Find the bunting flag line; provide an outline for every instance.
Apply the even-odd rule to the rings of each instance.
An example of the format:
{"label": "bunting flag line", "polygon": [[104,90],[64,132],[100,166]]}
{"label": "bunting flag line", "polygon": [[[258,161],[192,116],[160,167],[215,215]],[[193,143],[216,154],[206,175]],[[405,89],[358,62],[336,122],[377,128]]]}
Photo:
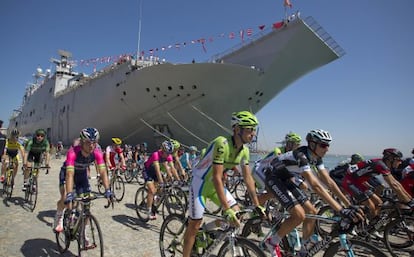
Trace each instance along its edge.
{"label": "bunting flag line", "polygon": [[[180,43],[171,44],[160,47],[153,48],[146,50],[141,51],[138,57],[136,52],[131,53],[127,53],[119,55],[94,58],[86,59],[87,60],[82,59],[79,61],[75,60],[73,61],[76,65],[87,66],[87,67],[92,66],[95,71],[96,69],[96,65],[100,64],[109,63],[114,63],[124,59],[133,56],[137,56],[138,59],[143,60],[146,54],[148,53],[150,58],[157,57],[156,55],[161,51],[164,52],[173,49],[179,50],[188,46],[188,44],[200,44],[204,53],[207,53],[206,43],[212,43],[218,39],[223,39],[227,38],[231,40],[236,39],[236,32],[231,32],[218,34],[215,36],[204,37],[187,41]],[[251,38],[255,32],[263,32],[268,26],[263,24],[258,26],[256,31],[253,28],[241,29],[238,32],[241,42],[245,42],[245,40]],[[289,21],[296,19],[299,15],[299,13],[291,15],[285,19],[271,24],[270,28],[275,29],[280,29],[287,25]],[[284,5],[287,7],[292,7],[290,0],[284,0]]]}

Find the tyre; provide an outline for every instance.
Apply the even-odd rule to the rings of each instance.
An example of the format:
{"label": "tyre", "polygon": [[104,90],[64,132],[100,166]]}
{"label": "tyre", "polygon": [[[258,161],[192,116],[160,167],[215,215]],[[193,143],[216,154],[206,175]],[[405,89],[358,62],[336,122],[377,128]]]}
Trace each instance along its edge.
{"label": "tyre", "polygon": [[111,189],[114,195],[114,198],[119,202],[122,200],[125,194],[125,185],[123,180],[122,177],[118,176],[111,182]]}
{"label": "tyre", "polygon": [[162,215],[164,219],[169,215],[171,214],[175,214],[183,216],[185,216],[187,208],[180,198],[173,194],[169,195],[165,195],[162,208]]}
{"label": "tyre", "polygon": [[267,256],[264,253],[256,244],[249,240],[245,238],[241,237],[236,237],[235,240],[235,247],[232,247],[229,243],[228,239],[225,240],[218,253],[217,257],[231,257],[236,256],[259,257],[263,257]]}
{"label": "tyre", "polygon": [[175,214],[171,214],[165,218],[161,226],[160,231],[159,245],[160,249],[161,257],[183,256],[183,247],[184,235],[187,225],[187,221],[184,216],[179,215]]}
{"label": "tyre", "polygon": [[64,214],[63,221],[63,226],[64,230],[61,232],[55,232],[56,241],[58,250],[61,254],[62,253],[66,252],[70,245],[70,240],[71,242],[70,236],[70,232],[67,225],[68,223],[68,219],[70,211],[68,210],[66,210]]}
{"label": "tyre", "polygon": [[[361,241],[354,239],[348,239],[348,245],[354,254],[351,256],[375,257],[386,257],[388,256],[381,251],[381,250],[370,244],[363,241]],[[350,256],[348,251],[342,248],[340,242],[336,242],[329,245],[324,254],[323,257],[342,257],[340,256],[346,257]]]}
{"label": "tyre", "polygon": [[[332,231],[334,224],[335,223],[330,222],[320,219],[316,219],[316,221],[315,228],[318,234],[323,238],[330,234]],[[335,216],[335,211],[328,205],[323,205],[319,210],[317,214],[317,215],[328,218],[331,218]]]}
{"label": "tyre", "polygon": [[26,195],[26,201],[28,205],[30,210],[33,212],[36,206],[37,201],[38,191],[37,177],[32,177],[31,179],[30,177],[31,183],[29,183],[29,186],[30,187],[26,188],[25,197]]}
{"label": "tyre", "polygon": [[139,187],[135,195],[135,206],[137,215],[140,220],[144,222],[148,222],[149,218],[148,212],[147,201],[147,194],[148,196],[147,189],[144,187]]}
{"label": "tyre", "polygon": [[239,180],[236,185],[235,184],[233,195],[234,193],[235,198],[238,202],[242,202],[242,204],[245,200],[245,196],[247,191],[247,188],[243,180]]}
{"label": "tyre", "polygon": [[8,170],[6,173],[6,180],[4,184],[3,183],[4,193],[5,193],[7,198],[10,199],[12,195],[13,191],[13,181],[12,174],[13,170]]}
{"label": "tyre", "polygon": [[78,246],[78,256],[82,256],[81,251],[87,251],[87,256],[95,256],[104,257],[104,249],[103,236],[98,222],[96,218],[92,215],[87,215],[82,222],[78,232],[78,236],[77,240]]}
{"label": "tyre", "polygon": [[385,245],[393,257],[400,256],[402,252],[408,253],[412,254],[409,256],[414,256],[414,217],[404,216],[404,219],[398,218],[394,220],[387,224],[384,230],[384,239]]}
{"label": "tyre", "polygon": [[125,180],[127,183],[131,183],[134,177],[133,178],[134,171],[135,173],[134,169],[130,168],[132,169],[128,169],[124,171],[124,176]]}

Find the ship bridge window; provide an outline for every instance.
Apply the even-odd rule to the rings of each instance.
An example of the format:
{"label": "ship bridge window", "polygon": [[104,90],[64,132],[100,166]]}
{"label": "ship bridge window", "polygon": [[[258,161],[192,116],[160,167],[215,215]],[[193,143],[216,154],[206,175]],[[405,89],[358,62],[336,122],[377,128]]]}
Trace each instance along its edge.
{"label": "ship bridge window", "polygon": [[197,86],[195,85],[192,86],[193,89],[197,89]]}
{"label": "ship bridge window", "polygon": [[117,82],[116,87],[119,87],[120,85],[120,83],[118,83]]}
{"label": "ship bridge window", "polygon": [[145,89],[147,90],[145,91],[150,92],[150,89],[148,88]]}
{"label": "ship bridge window", "polygon": [[160,88],[158,87],[156,87],[156,91],[160,91]]}
{"label": "ship bridge window", "polygon": [[168,90],[170,90],[171,92],[172,88],[171,86],[170,86],[168,86]]}
{"label": "ship bridge window", "polygon": [[126,91],[123,91],[123,95],[126,96]]}
{"label": "ship bridge window", "polygon": [[185,86],[181,85],[178,87],[182,90],[185,88],[183,87]]}

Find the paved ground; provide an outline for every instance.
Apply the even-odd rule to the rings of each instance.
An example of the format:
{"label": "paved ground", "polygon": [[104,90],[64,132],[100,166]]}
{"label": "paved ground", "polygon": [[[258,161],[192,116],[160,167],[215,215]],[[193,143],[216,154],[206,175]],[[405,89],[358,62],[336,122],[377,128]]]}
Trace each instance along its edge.
{"label": "paved ground", "polygon": [[[0,256],[15,257],[38,257],[61,256],[57,250],[55,240],[55,234],[51,231],[56,208],[56,202],[59,197],[58,186],[58,174],[62,160],[52,160],[50,173],[46,175],[41,171],[40,178],[40,186],[38,204],[32,213],[25,205],[21,189],[22,181],[22,175],[20,170],[17,177],[17,185],[10,201],[0,198]],[[138,184],[126,184],[126,194],[122,202],[115,204],[114,209],[105,209],[106,199],[99,199],[95,201],[91,211],[98,219],[104,236],[105,256],[129,257],[134,256],[145,257],[160,256],[158,245],[159,231],[161,224],[160,219],[146,223],[140,222],[136,215],[133,203]],[[77,249],[72,246],[64,256],[73,256]],[[96,181],[92,180],[92,187],[96,191]],[[403,253],[400,256],[410,256]]]}
{"label": "paved ground", "polygon": [[[58,183],[58,172],[62,161],[52,159],[51,164],[52,168],[48,175],[40,174],[38,203],[33,213],[24,205],[24,195],[21,190],[22,180],[22,175],[19,170],[17,177],[17,184],[10,202],[0,197],[0,256],[15,257],[32,257],[61,256],[57,250],[55,240],[55,234],[51,231],[56,208],[56,202],[59,198]],[[161,220],[153,221],[146,224],[139,221],[133,207],[134,197],[138,184],[126,184],[126,194],[122,202],[115,204],[114,209],[105,209],[106,199],[99,199],[95,201],[91,211],[98,219],[104,236],[105,256],[130,257],[130,256],[155,257],[159,256],[158,239]],[[62,256],[72,256],[77,250],[71,246],[69,253]],[[91,180],[94,189],[95,181]]]}

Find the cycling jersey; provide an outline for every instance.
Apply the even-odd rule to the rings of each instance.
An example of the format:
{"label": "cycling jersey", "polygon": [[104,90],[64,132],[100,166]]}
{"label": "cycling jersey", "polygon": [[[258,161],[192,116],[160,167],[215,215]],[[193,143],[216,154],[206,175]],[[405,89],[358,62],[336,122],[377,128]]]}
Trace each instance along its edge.
{"label": "cycling jersey", "polygon": [[6,154],[10,156],[11,158],[15,158],[17,155],[19,150],[23,151],[24,150],[22,145],[16,140],[17,141],[12,141],[8,139],[7,138],[5,148]]}
{"label": "cycling jersey", "polygon": [[0,131],[0,153],[3,154],[5,148],[6,140],[7,139],[5,135],[3,135]]}
{"label": "cycling jersey", "polygon": [[41,142],[37,142],[36,139],[31,138],[27,143],[25,147],[25,149],[28,153],[28,157],[27,160],[31,162],[40,163],[41,161],[41,154],[44,152],[49,152],[50,148],[50,146],[48,141],[45,137]]}
{"label": "cycling jersey", "polygon": [[342,183],[342,187],[350,194],[355,197],[355,189],[351,188],[350,185],[355,186],[359,191],[371,194],[373,193],[370,190],[371,186],[373,186],[371,182],[375,180],[374,176],[380,175],[387,176],[391,174],[390,170],[381,159],[370,159],[372,160],[361,161],[354,165],[350,165],[347,171],[344,179]]}
{"label": "cycling jersey", "polygon": [[[193,177],[190,188],[190,196],[189,215],[192,219],[201,219],[204,213],[206,198],[211,199],[216,204],[220,206],[221,204],[219,199],[212,179],[213,171],[213,164],[220,164],[224,166],[224,170],[230,169],[237,165],[249,165],[249,150],[245,145],[239,150],[236,148],[232,137],[227,137],[219,136],[208,147],[203,157],[193,169]],[[237,203],[229,191],[224,187],[226,200],[229,206],[233,206]]]}
{"label": "cycling jersey", "polygon": [[401,183],[404,188],[411,196],[412,197],[414,197],[414,163],[412,163],[403,169],[402,174],[402,178]]}
{"label": "cycling jersey", "polygon": [[103,159],[103,155],[101,149],[95,148],[93,152],[87,156],[84,156],[82,153],[80,144],[79,146],[71,147],[68,151],[66,158],[66,171],[74,171],[74,183],[77,194],[85,193],[89,193],[91,190],[87,174],[87,170],[92,163],[96,162],[98,170],[105,167],[105,163]]}
{"label": "cycling jersey", "polygon": [[152,181],[158,182],[158,177],[156,176],[156,172],[155,168],[154,163],[159,163],[161,173],[162,172],[166,172],[163,165],[160,164],[165,162],[172,163],[173,161],[173,157],[170,153],[165,157],[163,150],[159,150],[153,153],[152,153],[150,157],[144,163],[144,171],[143,176],[144,174],[144,178],[145,182]]}
{"label": "cycling jersey", "polygon": [[[119,163],[120,159],[119,155],[123,154],[123,152],[122,148],[118,146],[116,147],[111,146],[107,146],[106,149],[105,154],[109,154],[109,158],[111,166],[112,167],[116,167],[116,164]],[[119,158],[116,158],[117,157]]]}

